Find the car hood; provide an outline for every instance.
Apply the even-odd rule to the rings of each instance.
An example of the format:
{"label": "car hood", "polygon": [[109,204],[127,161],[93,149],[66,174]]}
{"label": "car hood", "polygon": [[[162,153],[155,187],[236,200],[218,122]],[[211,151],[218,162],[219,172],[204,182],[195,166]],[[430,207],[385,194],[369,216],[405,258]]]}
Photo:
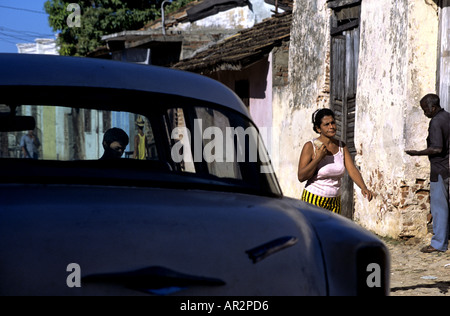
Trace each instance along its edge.
{"label": "car hood", "polygon": [[[285,199],[233,193],[150,188],[54,185],[2,185],[0,191],[1,206],[0,215],[0,294],[49,295],[142,294],[154,293],[154,289],[171,291],[172,284],[154,285],[154,272],[160,277],[172,273],[201,279],[207,283],[194,283],[177,287],[176,295],[325,295],[326,291],[322,253],[314,230],[307,219]],[[137,287],[124,286],[121,277],[132,273],[151,273],[148,283]],[[81,287],[68,287],[71,264],[78,264],[82,279]],[[269,271],[278,271],[277,276],[269,275]]]}
{"label": "car hood", "polygon": [[[390,269],[390,255],[387,247],[376,235],[360,226],[349,219],[326,210],[296,199],[284,198],[285,202],[290,204],[294,208],[299,210],[315,232],[321,247],[325,264],[326,273],[328,277],[328,295],[389,295]],[[380,269],[381,286],[373,290],[367,286],[367,279],[369,276],[370,266],[376,264]]]}

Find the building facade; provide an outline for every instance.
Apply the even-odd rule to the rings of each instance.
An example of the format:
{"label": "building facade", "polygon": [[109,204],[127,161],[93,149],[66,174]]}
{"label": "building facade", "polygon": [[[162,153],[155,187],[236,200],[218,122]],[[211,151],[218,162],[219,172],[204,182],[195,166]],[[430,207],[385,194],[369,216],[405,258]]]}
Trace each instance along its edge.
{"label": "building facade", "polygon": [[419,104],[421,97],[428,93],[437,93],[441,95],[443,109],[449,110],[448,83],[450,75],[448,66],[449,36],[449,2],[425,0],[295,0],[290,50],[290,76],[291,96],[281,110],[282,123],[280,133],[280,179],[285,193],[298,197],[305,184],[296,182],[296,171],[301,148],[305,142],[317,135],[312,131],[311,115],[317,108],[330,107],[338,114],[339,137],[347,143],[369,189],[374,192],[375,198],[370,202],[364,199],[357,188],[350,182],[344,184],[345,215],[378,234],[393,237],[424,237],[427,233],[427,216],[429,212],[429,163],[427,157],[410,157],[403,152],[408,149],[424,149],[429,120],[424,116]]}

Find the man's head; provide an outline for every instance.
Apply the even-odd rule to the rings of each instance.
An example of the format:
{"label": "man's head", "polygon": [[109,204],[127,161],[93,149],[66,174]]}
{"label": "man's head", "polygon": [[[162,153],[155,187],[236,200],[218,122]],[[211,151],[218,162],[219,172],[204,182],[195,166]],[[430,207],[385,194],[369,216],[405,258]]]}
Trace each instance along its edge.
{"label": "man's head", "polygon": [[110,158],[120,158],[125,150],[125,149],[129,142],[129,138],[125,131],[119,128],[111,128],[105,132],[102,143],[105,150],[105,157]]}
{"label": "man's head", "polygon": [[141,116],[140,115],[136,121],[136,124],[139,129],[143,129],[145,125],[145,123]]}
{"label": "man's head", "polygon": [[420,101],[420,105],[423,111],[424,111],[424,115],[430,118],[434,117],[435,114],[440,111],[441,107],[440,106],[440,99],[438,95],[434,94],[426,94]]}

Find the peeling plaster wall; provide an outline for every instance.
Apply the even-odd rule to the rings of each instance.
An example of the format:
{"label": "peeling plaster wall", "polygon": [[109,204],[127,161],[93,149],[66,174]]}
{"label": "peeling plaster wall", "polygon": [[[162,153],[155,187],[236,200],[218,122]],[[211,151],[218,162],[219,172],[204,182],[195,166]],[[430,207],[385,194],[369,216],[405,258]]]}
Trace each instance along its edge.
{"label": "peeling plaster wall", "polygon": [[[425,149],[429,118],[425,117],[418,103],[423,95],[436,91],[436,81],[438,25],[437,6],[430,0],[362,0],[361,11],[361,34],[355,130],[356,162],[368,187],[375,193],[375,197],[370,203],[361,196],[359,188],[355,187],[355,209],[354,220],[364,227],[378,234],[396,238],[414,236],[421,237],[427,234],[426,216],[429,212],[429,163],[427,157],[410,157],[403,152],[407,149]],[[297,168],[300,152],[305,142],[318,135],[312,131],[311,115],[317,108],[329,107],[329,46],[330,38],[329,19],[331,12],[325,0],[296,0],[294,5],[293,24],[291,35],[289,74],[290,92],[274,92],[273,98],[283,105],[274,112],[275,139],[278,143],[279,161],[274,165],[285,196],[299,197],[305,184],[297,181]]]}
{"label": "peeling plaster wall", "polygon": [[289,89],[274,89],[273,98],[274,105],[278,104],[276,111],[274,107],[274,148],[276,148],[276,155],[272,155],[274,159],[274,167],[284,195],[299,198],[305,183],[298,183],[297,174],[298,160],[304,143],[317,135],[312,128],[311,115],[318,107],[328,107],[329,100],[327,96],[329,81],[328,72],[329,44],[330,40],[328,24],[329,20],[329,13],[325,0],[298,0],[294,2],[293,21],[289,54]]}
{"label": "peeling plaster wall", "polygon": [[365,227],[379,234],[393,237],[414,236],[423,236],[427,233],[426,218],[429,211],[429,163],[426,157],[410,157],[403,152],[407,149],[425,149],[428,121],[419,106],[419,101],[424,94],[435,92],[436,78],[438,23],[437,8],[426,1],[416,1],[400,0],[394,2],[385,0],[377,1],[363,1],[361,16],[361,38],[356,118],[355,143],[357,150],[356,161],[368,186],[376,195],[375,199],[369,203],[359,194],[355,194],[355,220]]}

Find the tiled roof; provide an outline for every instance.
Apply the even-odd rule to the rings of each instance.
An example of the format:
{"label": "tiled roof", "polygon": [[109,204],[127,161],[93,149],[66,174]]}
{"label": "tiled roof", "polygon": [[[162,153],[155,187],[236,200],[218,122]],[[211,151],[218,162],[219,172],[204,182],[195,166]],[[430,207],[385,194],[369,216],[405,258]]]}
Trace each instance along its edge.
{"label": "tiled roof", "polygon": [[179,62],[172,67],[175,68],[194,72],[203,73],[212,72],[220,70],[239,70],[251,64],[260,59],[265,55],[269,54],[273,47],[280,45],[282,41],[286,41],[290,39],[290,32],[292,20],[292,12],[284,12],[286,13],[275,15],[252,27],[227,38],[220,42],[198,53],[193,57]]}

